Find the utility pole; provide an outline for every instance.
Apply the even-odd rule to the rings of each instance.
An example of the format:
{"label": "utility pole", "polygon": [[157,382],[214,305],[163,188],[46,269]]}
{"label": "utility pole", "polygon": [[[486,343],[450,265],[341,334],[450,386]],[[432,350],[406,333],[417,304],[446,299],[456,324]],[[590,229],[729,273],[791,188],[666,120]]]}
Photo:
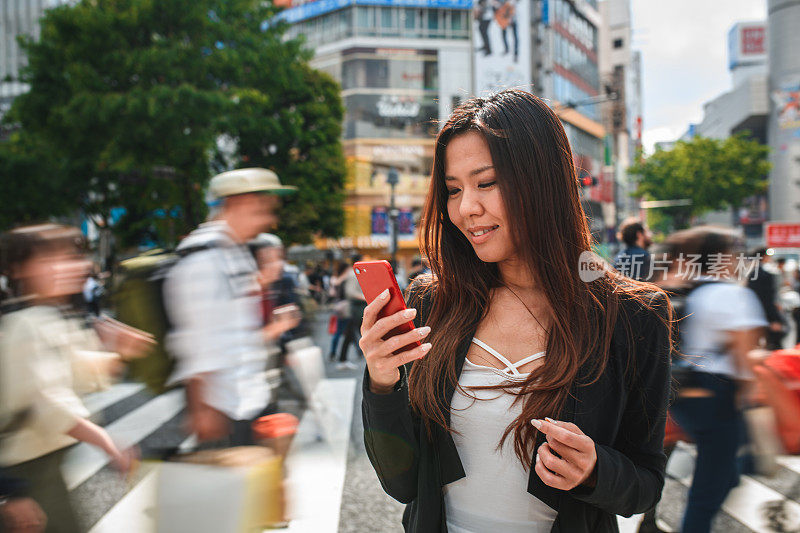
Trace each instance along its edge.
{"label": "utility pole", "polygon": [[388,172],[387,177],[387,182],[391,188],[389,212],[391,223],[391,236],[390,251],[393,268],[397,267],[398,230],[397,223],[399,212],[395,204],[395,188],[399,181],[399,174],[395,167],[391,167]]}

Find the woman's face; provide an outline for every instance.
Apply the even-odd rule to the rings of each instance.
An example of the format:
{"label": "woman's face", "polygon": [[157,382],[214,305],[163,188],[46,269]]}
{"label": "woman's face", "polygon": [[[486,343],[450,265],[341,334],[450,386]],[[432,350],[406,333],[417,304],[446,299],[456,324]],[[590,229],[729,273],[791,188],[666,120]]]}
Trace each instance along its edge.
{"label": "woman's face", "polygon": [[450,220],[467,238],[472,245],[479,259],[489,263],[500,263],[516,257],[516,248],[513,242],[510,226],[499,187],[496,181],[496,175],[488,144],[480,133],[471,131],[454,137],[447,145],[445,155],[445,182],[448,192],[447,209]]}
{"label": "woman's face", "polygon": [[271,247],[269,248],[263,248],[258,250],[256,255],[262,282],[263,285],[267,286],[281,278],[284,264],[282,250],[277,247]]}
{"label": "woman's face", "polygon": [[66,245],[57,248],[36,253],[21,266],[16,277],[22,280],[25,294],[33,296],[40,300],[60,300],[64,298],[81,292],[84,283],[90,271],[91,263],[71,246]]}

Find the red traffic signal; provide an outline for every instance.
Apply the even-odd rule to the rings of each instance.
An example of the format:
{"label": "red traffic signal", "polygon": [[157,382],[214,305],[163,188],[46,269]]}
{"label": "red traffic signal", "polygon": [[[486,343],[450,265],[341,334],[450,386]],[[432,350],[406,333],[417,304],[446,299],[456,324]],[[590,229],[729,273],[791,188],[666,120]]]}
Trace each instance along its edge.
{"label": "red traffic signal", "polygon": [[589,187],[597,185],[599,181],[597,177],[589,175],[583,175],[578,179],[580,187]]}

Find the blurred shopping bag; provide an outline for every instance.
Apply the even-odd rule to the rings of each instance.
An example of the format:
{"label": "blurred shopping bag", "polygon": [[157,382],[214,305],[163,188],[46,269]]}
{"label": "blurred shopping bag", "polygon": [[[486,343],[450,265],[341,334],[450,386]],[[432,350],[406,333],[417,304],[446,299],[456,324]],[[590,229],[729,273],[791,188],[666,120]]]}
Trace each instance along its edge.
{"label": "blurred shopping bag", "polygon": [[316,422],[318,439],[328,438],[332,429],[330,424],[337,425],[340,417],[331,411],[325,403],[321,401],[317,393],[319,384],[326,376],[322,351],[310,338],[306,337],[287,342],[286,346],[288,351],[286,360],[297,378],[308,407]]}
{"label": "blurred shopping bag", "polygon": [[311,338],[306,337],[286,342],[287,355],[286,360],[287,364],[291,367],[300,385],[306,400],[310,401],[313,397],[319,383],[325,376],[325,371],[322,350],[314,344]]}
{"label": "blurred shopping bag", "polygon": [[283,479],[282,460],[269,449],[257,445],[216,450],[206,450],[179,456],[160,464],[158,468],[156,531],[174,533],[247,533],[260,532],[284,521],[285,504],[283,493]]}
{"label": "blurred shopping bag", "polygon": [[750,452],[754,461],[754,466],[757,473],[766,476],[773,476],[778,472],[777,456],[785,452],[780,440],[773,408],[768,405],[744,408],[743,414],[747,425]]}

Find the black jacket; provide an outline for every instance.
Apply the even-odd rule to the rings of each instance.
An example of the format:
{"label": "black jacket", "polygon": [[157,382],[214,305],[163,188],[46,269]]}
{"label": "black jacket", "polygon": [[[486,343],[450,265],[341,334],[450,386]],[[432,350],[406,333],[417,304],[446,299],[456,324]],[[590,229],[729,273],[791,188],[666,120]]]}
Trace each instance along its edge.
{"label": "black jacket", "polygon": [[[594,384],[578,386],[587,379],[588,369],[583,367],[558,419],[574,423],[596,443],[597,462],[596,469],[597,481],[594,489],[579,488],[564,492],[545,485],[531,467],[527,491],[559,513],[551,531],[570,533],[619,531],[615,515],[629,516],[652,509],[660,499],[666,461],[663,444],[670,378],[668,331],[659,318],[639,303],[626,299],[621,304],[607,369]],[[375,394],[370,391],[368,371],[364,375],[362,411],[366,450],[384,489],[390,496],[407,505],[403,518],[405,531],[417,533],[443,533],[447,531],[442,486],[466,476],[451,435],[435,425],[433,442],[429,440],[419,419],[411,410],[408,398],[407,367],[402,367],[400,381],[391,394]],[[456,361],[457,374],[461,371],[475,329],[459,343]],[[430,302],[424,299],[418,307],[417,328],[425,322]],[[628,358],[626,325],[630,325],[634,338],[634,361]],[[449,385],[440,401],[449,406],[455,389]],[[657,294],[657,308],[666,309],[666,297]]]}
{"label": "black jacket", "polygon": [[769,323],[782,322],[780,313],[777,308],[776,303],[776,276],[762,268],[757,272],[757,276],[748,280],[748,288],[754,291],[762,306],[766,319]]}

